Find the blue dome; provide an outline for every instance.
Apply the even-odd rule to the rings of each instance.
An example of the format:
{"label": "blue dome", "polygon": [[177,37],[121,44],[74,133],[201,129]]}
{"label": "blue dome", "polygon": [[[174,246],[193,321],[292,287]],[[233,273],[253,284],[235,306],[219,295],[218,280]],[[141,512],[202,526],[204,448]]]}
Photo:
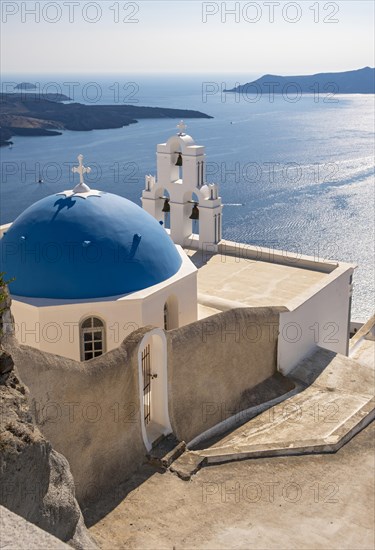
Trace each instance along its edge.
{"label": "blue dome", "polygon": [[179,270],[182,260],[173,242],[158,222],[141,208],[125,198],[108,193],[84,198],[75,196],[53,195],[40,200],[27,209],[16,219],[0,242],[2,262],[1,270],[7,279],[15,278],[9,286],[12,294],[27,297],[62,299],[87,299],[120,295],[144,289],[166,280]]}

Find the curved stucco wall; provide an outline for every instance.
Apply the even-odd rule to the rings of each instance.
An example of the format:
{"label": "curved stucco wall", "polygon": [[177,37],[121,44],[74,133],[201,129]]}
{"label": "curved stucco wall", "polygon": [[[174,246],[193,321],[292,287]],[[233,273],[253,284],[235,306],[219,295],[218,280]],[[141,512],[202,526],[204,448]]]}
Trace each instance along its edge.
{"label": "curved stucco wall", "polygon": [[[77,499],[81,505],[100,499],[108,490],[114,492],[119,484],[131,476],[144,460],[147,452],[142,435],[143,408],[140,403],[138,356],[145,335],[153,329],[149,326],[136,331],[126,338],[120,347],[86,363],[81,363],[25,346],[19,346],[15,340],[8,347],[25,383],[29,388],[32,408],[41,431],[52,443],[55,449],[68,459],[75,482]],[[246,407],[246,392],[276,373],[276,362],[279,315],[286,308],[242,308],[221,313],[178,329],[166,332],[169,408],[171,427],[178,438],[187,442],[216,424]]]}
{"label": "curved stucco wall", "polygon": [[196,436],[229,417],[238,413],[247,407],[246,392],[273,375],[277,369],[277,346],[280,312],[285,311],[284,307],[269,307],[265,308],[243,308],[226,311],[178,329],[168,332],[169,411],[171,423],[175,434],[179,439],[189,442]]}
{"label": "curved stucco wall", "polygon": [[31,404],[38,425],[42,432],[52,443],[55,449],[68,459],[75,482],[77,500],[83,505],[91,500],[97,500],[108,490],[112,490],[122,481],[131,475],[144,459],[146,452],[141,433],[137,357],[138,345],[147,329],[140,329],[128,337],[119,348],[87,363],[81,363],[43,352],[30,347],[14,344],[10,350],[24,382],[29,387]]}

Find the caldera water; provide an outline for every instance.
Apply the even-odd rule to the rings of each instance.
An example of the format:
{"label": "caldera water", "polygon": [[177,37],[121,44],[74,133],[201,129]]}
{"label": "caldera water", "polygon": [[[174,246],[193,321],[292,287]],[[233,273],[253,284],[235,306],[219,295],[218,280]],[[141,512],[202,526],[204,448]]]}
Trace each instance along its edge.
{"label": "caldera water", "polygon": [[[38,89],[52,93],[59,92],[69,95],[77,102],[91,104],[128,103],[138,106],[155,106],[198,110],[211,115],[212,119],[186,119],[187,131],[197,144],[206,146],[207,160],[207,181],[219,184],[224,207],[223,224],[223,237],[230,240],[289,251],[356,264],[352,319],[365,321],[373,312],[374,297],[374,95],[323,95],[268,94],[263,96],[228,94],[221,91],[252,80],[252,75],[197,75],[179,76],[163,75],[47,76],[10,75],[3,77],[3,91],[10,91],[9,83],[27,81],[37,83]],[[119,129],[82,132],[64,131],[63,135],[54,137],[13,137],[13,148],[1,147],[1,224],[11,222],[28,206],[44,196],[73,187],[71,168],[80,152],[84,155],[84,163],[93,169],[86,179],[89,186],[122,195],[139,204],[145,174],[156,174],[156,145],[167,140],[176,130],[177,119],[150,119]]]}

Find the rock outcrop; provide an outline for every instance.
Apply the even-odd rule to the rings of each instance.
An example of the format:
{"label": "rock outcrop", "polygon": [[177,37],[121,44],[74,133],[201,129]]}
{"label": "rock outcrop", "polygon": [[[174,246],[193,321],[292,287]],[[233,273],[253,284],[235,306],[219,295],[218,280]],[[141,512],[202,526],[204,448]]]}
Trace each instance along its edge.
{"label": "rock outcrop", "polygon": [[79,506],[75,498],[73,478],[67,460],[60,454],[55,451],[39,430],[29,409],[27,388],[23,385],[14,366],[11,355],[2,349],[2,338],[12,337],[12,321],[9,310],[10,300],[7,292],[0,288],[0,440],[0,504],[63,541],[78,549],[91,549],[98,548],[88,534]]}

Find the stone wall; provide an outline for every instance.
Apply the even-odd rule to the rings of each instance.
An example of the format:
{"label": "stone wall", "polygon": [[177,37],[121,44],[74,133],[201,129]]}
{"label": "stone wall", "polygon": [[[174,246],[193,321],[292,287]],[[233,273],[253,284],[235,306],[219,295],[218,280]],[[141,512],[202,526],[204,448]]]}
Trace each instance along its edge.
{"label": "stone wall", "polygon": [[187,443],[201,433],[218,423],[248,407],[247,392],[274,374],[277,368],[277,343],[280,312],[286,309],[282,307],[243,308],[226,311],[184,327],[168,332],[168,352],[169,408],[171,423],[176,436]]}

